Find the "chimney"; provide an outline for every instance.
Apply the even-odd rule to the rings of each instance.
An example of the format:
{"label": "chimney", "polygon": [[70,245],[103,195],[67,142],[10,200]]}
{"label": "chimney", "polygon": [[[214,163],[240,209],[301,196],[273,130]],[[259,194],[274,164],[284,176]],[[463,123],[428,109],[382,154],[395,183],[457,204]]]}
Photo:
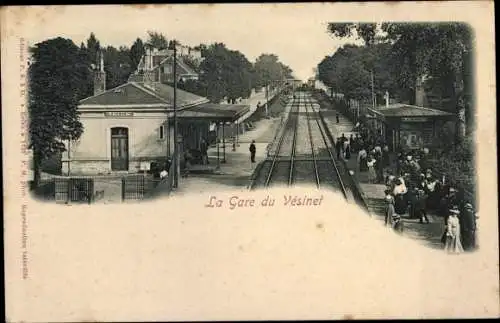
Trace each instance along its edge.
{"label": "chimney", "polygon": [[100,49],[97,53],[97,66],[94,72],[94,95],[97,95],[106,91],[106,75],[104,69],[104,62],[103,53]]}
{"label": "chimney", "polygon": [[104,63],[103,54],[104,53],[100,52],[100,71],[103,72],[104,72]]}
{"label": "chimney", "polygon": [[153,83],[155,82],[155,78],[154,73],[152,70],[152,51],[150,46],[147,46],[145,52],[145,69],[143,75],[143,80],[144,86],[148,87],[149,88],[153,88]]}

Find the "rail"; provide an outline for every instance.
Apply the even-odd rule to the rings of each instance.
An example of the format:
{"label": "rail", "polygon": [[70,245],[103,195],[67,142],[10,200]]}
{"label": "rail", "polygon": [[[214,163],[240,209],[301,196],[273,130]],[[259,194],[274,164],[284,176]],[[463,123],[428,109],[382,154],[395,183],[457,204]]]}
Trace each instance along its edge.
{"label": "rail", "polygon": [[347,194],[347,190],[341,177],[341,175],[336,164],[334,157],[331,151],[331,147],[329,147],[327,138],[319,120],[320,118],[323,122],[324,126],[324,122],[320,113],[318,111],[318,118],[315,118],[323,140],[327,149],[326,149],[329,155],[330,159],[331,162],[335,170],[339,184],[340,184],[343,195],[346,200],[348,199]]}
{"label": "rail", "polygon": [[309,113],[307,103],[311,104],[311,110],[314,114],[314,112],[313,106],[310,99],[309,102],[306,102],[305,106],[305,110],[307,122],[309,137],[311,146],[311,150],[314,167],[315,176],[317,187],[319,190],[320,188],[320,181],[319,177],[317,161],[316,157],[314,144],[311,127],[311,122]]}
{"label": "rail", "polygon": [[[358,204],[359,205],[366,211],[368,211],[368,206],[367,199],[363,192],[363,191],[360,186],[352,176],[349,176],[350,184],[351,182],[351,187],[355,189],[352,192]],[[326,135],[332,143],[334,142],[334,138],[331,132],[328,127],[327,123],[324,119],[323,114],[319,110],[318,114],[323,125],[325,130]],[[343,159],[341,159],[340,163],[343,163],[345,169],[348,169],[347,165]]]}
{"label": "rail", "polygon": [[[271,166],[265,181],[265,187],[268,187],[271,180],[272,174],[278,158],[280,150],[284,140],[288,124],[292,121],[290,117],[288,117],[284,125],[283,130],[280,137],[273,156]],[[255,178],[250,185],[250,189],[253,189],[255,185]],[[293,104],[292,102],[292,106],[293,108]]]}
{"label": "rail", "polygon": [[295,157],[296,149],[296,137],[298,126],[298,120],[300,109],[300,98],[298,101],[296,114],[297,113],[296,117],[294,119],[295,124],[294,125],[294,129],[292,143],[292,148],[290,160],[290,166],[288,184],[290,187],[293,183],[293,173]]}
{"label": "rail", "polygon": [[273,147],[273,143],[275,143],[280,133],[286,130],[286,126],[288,122],[289,117],[289,113],[286,113],[286,111],[281,113],[283,114],[282,115],[280,120],[280,124],[275,133],[271,142],[267,145],[266,149],[266,153],[267,157],[270,157],[269,152],[269,150]]}

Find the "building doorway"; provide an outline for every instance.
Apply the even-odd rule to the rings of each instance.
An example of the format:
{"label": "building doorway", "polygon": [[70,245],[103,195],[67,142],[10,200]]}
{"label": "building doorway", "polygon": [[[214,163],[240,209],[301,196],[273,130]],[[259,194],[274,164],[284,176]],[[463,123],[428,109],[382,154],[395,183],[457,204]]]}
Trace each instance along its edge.
{"label": "building doorway", "polygon": [[129,137],[128,128],[120,127],[116,127],[111,129],[111,171],[128,171],[129,166],[129,162],[128,141]]}

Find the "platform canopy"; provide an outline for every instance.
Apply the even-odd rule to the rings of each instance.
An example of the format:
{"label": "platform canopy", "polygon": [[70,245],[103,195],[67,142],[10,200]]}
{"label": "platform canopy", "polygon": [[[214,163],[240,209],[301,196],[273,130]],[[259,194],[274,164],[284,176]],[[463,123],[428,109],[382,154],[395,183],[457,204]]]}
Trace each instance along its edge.
{"label": "platform canopy", "polygon": [[370,112],[374,113],[380,117],[386,118],[395,119],[421,118],[435,119],[436,118],[451,118],[455,116],[454,114],[441,110],[412,105],[398,103],[387,106],[382,106],[375,109],[369,109]]}
{"label": "platform canopy", "polygon": [[188,108],[184,109],[178,112],[177,115],[180,120],[201,120],[215,122],[233,122],[239,119],[243,115],[247,113],[250,109],[249,105],[233,104],[224,104],[204,103]]}

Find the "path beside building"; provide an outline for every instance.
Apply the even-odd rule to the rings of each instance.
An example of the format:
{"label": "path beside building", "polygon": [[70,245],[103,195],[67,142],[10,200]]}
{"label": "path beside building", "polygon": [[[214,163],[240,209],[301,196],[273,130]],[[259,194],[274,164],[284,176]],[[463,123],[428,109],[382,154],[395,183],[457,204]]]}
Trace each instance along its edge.
{"label": "path beside building", "polygon": [[[234,147],[232,142],[226,143],[226,163],[220,163],[220,168],[212,174],[197,174],[186,178],[182,178],[178,189],[173,194],[199,193],[217,190],[245,190],[250,183],[250,179],[257,165],[266,158],[268,145],[272,142],[278,129],[281,124],[281,118],[272,118],[270,119],[263,119],[257,123],[255,128],[240,135],[239,140],[239,144]],[[217,164],[217,147],[211,147],[208,149],[209,163],[215,167]],[[250,158],[249,146],[252,140],[255,140],[256,152],[256,163],[251,163]],[[219,151],[219,157],[222,161],[223,153],[223,148],[220,144]]]}

